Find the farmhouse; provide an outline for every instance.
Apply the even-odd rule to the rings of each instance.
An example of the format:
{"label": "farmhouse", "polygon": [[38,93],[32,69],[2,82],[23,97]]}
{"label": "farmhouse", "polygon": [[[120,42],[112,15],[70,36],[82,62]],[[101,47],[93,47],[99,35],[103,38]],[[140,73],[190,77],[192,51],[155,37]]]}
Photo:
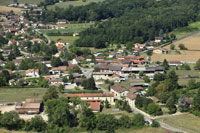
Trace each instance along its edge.
{"label": "farmhouse", "polygon": [[41,112],[42,111],[41,106],[42,108],[42,99],[26,99],[25,103],[21,104],[22,103],[17,104],[15,108],[16,112],[21,113],[19,114],[23,114],[27,113],[30,114],[28,113],[33,114],[37,114]]}
{"label": "farmhouse", "polygon": [[118,99],[122,99],[120,98],[124,96],[125,97],[126,97],[129,91],[128,89],[122,86],[118,85],[113,85],[115,86],[111,86],[111,91],[114,95],[114,98],[120,100]]}
{"label": "farmhouse", "polygon": [[155,43],[160,43],[163,39],[163,37],[155,37]]}
{"label": "farmhouse", "polygon": [[104,79],[102,80],[110,79],[114,73],[112,72],[93,72],[93,76],[95,80],[101,80]]}
{"label": "farmhouse", "polygon": [[153,53],[158,54],[167,54],[168,52],[168,50],[164,48],[159,47],[155,47],[157,48],[154,48]]}
{"label": "farmhouse", "polygon": [[29,77],[39,77],[39,69],[30,69],[26,70],[26,76]]}
{"label": "farmhouse", "polygon": [[80,99],[88,102],[93,102],[91,101],[96,102],[94,101],[98,102],[103,101],[105,102],[106,100],[112,105],[116,104],[114,102],[114,95],[111,93],[78,93],[76,94],[67,94],[67,98],[70,99],[72,97],[80,97]]}

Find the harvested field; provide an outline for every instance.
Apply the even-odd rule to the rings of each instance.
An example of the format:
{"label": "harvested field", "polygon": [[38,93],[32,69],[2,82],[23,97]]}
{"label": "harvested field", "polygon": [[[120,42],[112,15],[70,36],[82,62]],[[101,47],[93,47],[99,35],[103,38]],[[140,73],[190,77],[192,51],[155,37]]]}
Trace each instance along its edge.
{"label": "harvested field", "polygon": [[[175,49],[179,51],[180,51],[181,54],[153,54],[152,59],[151,57],[152,61],[162,61],[164,61],[162,60],[167,59],[169,61],[184,61],[189,63],[190,62],[196,62],[200,57],[200,33],[199,33],[197,34],[196,34],[192,36],[179,41],[174,43],[175,45]],[[179,50],[178,45],[180,44],[184,44],[187,49],[188,47],[188,50]],[[170,50],[170,45],[169,45],[165,47],[166,49]],[[174,52],[169,52],[172,53]]]}
{"label": "harvested field", "polygon": [[19,8],[10,7],[2,6],[0,4],[0,12],[3,11],[11,11],[12,10],[16,13],[20,13],[21,9]]}

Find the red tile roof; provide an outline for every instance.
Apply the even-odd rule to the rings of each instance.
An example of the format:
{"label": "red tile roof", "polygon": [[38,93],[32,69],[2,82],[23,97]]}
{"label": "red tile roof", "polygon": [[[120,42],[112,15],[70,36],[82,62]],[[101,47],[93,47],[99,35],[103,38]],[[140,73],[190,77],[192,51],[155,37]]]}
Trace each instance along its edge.
{"label": "red tile roof", "polygon": [[67,94],[67,97],[77,97],[75,96],[80,97],[114,97],[114,94],[110,93],[78,93],[76,94]]}
{"label": "red tile roof", "polygon": [[100,102],[89,102],[90,104],[90,108],[94,111],[100,111]]}

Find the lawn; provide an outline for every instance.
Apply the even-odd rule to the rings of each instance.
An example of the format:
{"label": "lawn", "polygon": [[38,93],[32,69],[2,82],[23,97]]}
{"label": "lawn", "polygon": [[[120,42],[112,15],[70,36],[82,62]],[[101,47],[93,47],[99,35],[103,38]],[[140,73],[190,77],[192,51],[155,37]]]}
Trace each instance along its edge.
{"label": "lawn", "polygon": [[86,2],[82,2],[82,0],[77,0],[79,1],[69,1],[65,2],[57,3],[53,5],[50,5],[46,8],[50,9],[54,9],[55,7],[66,8],[70,6],[70,5],[75,6],[79,6],[86,5],[90,3],[95,2],[95,3],[105,1],[103,0],[86,0]]}
{"label": "lawn", "polygon": [[[38,4],[43,1],[45,0],[18,0],[18,3],[22,3],[33,4]],[[14,1],[12,0],[0,0],[0,5],[8,5]]]}
{"label": "lawn", "polygon": [[[119,129],[115,132],[118,133],[167,133],[167,131],[170,131],[160,127],[159,128],[147,127],[143,127],[145,128],[137,129],[133,128],[127,129]],[[171,131],[170,133],[172,133]]]}
{"label": "lawn", "polygon": [[125,81],[119,83],[115,83],[117,84],[125,87],[130,87],[130,83],[144,83],[144,80],[142,79],[132,79],[130,78]]}
{"label": "lawn", "polygon": [[73,43],[77,38],[78,40],[78,37],[68,36],[49,36],[49,37],[51,40],[56,42],[58,39],[62,39],[62,40],[67,42],[68,43],[73,44]]}
{"label": "lawn", "polygon": [[191,114],[182,114],[184,115],[171,116],[163,118],[159,118],[158,120],[163,122],[171,126],[178,128],[182,130],[184,130],[191,133],[195,133],[200,132],[200,117],[195,116]]}
{"label": "lawn", "polygon": [[17,8],[4,6],[0,5],[0,12],[3,11],[7,11],[8,12],[12,10],[16,13],[19,14],[21,10],[21,8]]}
{"label": "lawn", "polygon": [[114,106],[112,106],[112,107],[107,109],[105,108],[104,107],[101,113],[107,114],[111,114],[115,115],[116,118],[120,118],[122,115],[126,115],[130,117],[134,117],[134,113],[130,112],[132,113],[128,113],[127,111],[120,111],[122,110],[118,111],[114,111],[113,108],[114,110]]}
{"label": "lawn", "polygon": [[[42,98],[46,91],[46,88],[0,88],[0,103],[7,102],[19,102],[25,100],[27,98]],[[34,94],[38,93],[38,96],[34,95]]]}

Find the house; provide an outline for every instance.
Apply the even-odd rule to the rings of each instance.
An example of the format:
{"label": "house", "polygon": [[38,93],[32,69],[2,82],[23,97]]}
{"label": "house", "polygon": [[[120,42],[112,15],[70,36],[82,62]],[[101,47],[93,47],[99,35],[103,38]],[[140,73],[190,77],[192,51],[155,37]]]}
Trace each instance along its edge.
{"label": "house", "polygon": [[61,84],[64,85],[64,81],[63,83],[62,79],[51,79],[50,82],[51,85],[53,85],[57,86]]}
{"label": "house", "polygon": [[102,80],[111,79],[111,78],[114,73],[112,72],[93,72],[93,78],[96,80]]}
{"label": "house", "polygon": [[16,80],[12,79],[10,81],[9,79],[9,84],[10,86],[14,85],[18,85],[17,84]]}
{"label": "house", "polygon": [[73,37],[79,36],[79,34],[80,33],[77,32],[73,33]]}
{"label": "house", "polygon": [[30,40],[33,44],[45,42],[43,40],[39,38],[35,38],[35,39]]}
{"label": "house", "polygon": [[20,113],[21,114],[28,114],[26,113],[31,114],[39,114],[42,110],[42,99],[38,99],[40,98],[36,99],[26,99],[25,103],[21,103],[17,104],[15,108],[16,112]]}
{"label": "house", "polygon": [[68,67],[66,66],[58,66],[60,67],[55,67],[50,70],[50,71],[53,75],[58,74],[64,73],[63,72],[68,70]]}
{"label": "house", "polygon": [[7,62],[0,60],[0,66],[5,66],[5,63]]}
{"label": "house", "polygon": [[63,19],[59,19],[57,22],[57,24],[66,24],[67,22],[67,20]]}
{"label": "house", "polygon": [[100,112],[101,110],[101,106],[100,102],[89,102],[90,104],[90,108],[91,108],[93,112]]}
{"label": "house", "polygon": [[155,43],[161,43],[159,42],[163,41],[163,37],[155,37]]}
{"label": "house", "polygon": [[172,67],[176,67],[184,65],[183,64],[183,62],[179,61],[168,61],[168,65]]}
{"label": "house", "polygon": [[39,77],[39,69],[30,69],[26,70],[26,76],[29,77]]}
{"label": "house", "polygon": [[112,105],[116,104],[114,102],[114,95],[111,93],[77,93],[75,94],[67,94],[67,98],[70,99],[72,97],[79,97],[81,100],[89,102],[98,102],[103,101],[105,102],[106,100]]}
{"label": "house", "polygon": [[24,59],[13,59],[12,62],[17,66],[21,65],[20,64],[23,60]]}
{"label": "house", "polygon": [[145,48],[145,44],[136,43],[135,45],[134,43],[135,48],[137,49],[141,49]]}
{"label": "house", "polygon": [[61,45],[62,46],[66,46],[67,43],[65,41],[61,40],[60,40],[56,42],[56,45],[57,47]]}
{"label": "house", "polygon": [[118,85],[115,85],[111,86],[111,92],[114,94],[114,98],[119,100],[119,98],[120,100],[122,96],[126,97],[129,91],[128,89],[122,86]]}
{"label": "house", "polygon": [[113,58],[117,56],[117,53],[115,52],[110,52],[109,54],[109,58]]}
{"label": "house", "polygon": [[154,47],[153,53],[158,54],[167,54],[168,52],[168,50],[164,48],[160,47],[156,47],[155,49]]}

